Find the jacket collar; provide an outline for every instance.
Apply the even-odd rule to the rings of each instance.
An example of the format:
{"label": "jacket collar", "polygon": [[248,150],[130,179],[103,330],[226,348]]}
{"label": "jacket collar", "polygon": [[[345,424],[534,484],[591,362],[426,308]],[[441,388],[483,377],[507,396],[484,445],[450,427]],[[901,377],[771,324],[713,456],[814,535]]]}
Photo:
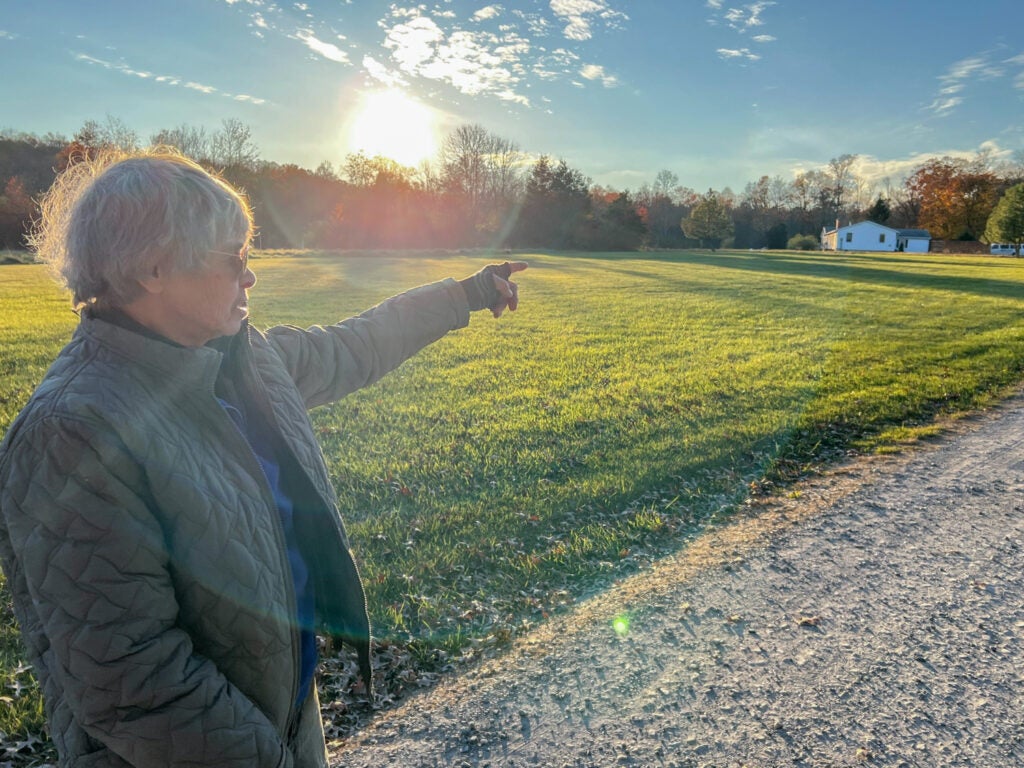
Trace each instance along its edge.
{"label": "jacket collar", "polygon": [[95,310],[87,309],[82,311],[80,324],[76,333],[150,370],[163,379],[176,380],[185,386],[191,384],[212,389],[226,354],[235,354],[239,347],[248,344],[248,320],[236,336],[213,340],[207,346],[196,348],[185,347],[169,340],[140,325],[123,313],[107,311],[99,315]]}

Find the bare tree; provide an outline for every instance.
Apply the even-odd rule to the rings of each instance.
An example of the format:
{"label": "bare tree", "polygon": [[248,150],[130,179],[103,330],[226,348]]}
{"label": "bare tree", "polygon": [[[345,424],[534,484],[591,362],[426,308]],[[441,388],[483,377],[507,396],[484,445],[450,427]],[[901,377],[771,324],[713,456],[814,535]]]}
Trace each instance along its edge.
{"label": "bare tree", "polygon": [[750,210],[751,224],[758,233],[762,233],[767,229],[770,205],[770,181],[768,176],[761,176],[757,182],[748,182],[741,196],[741,204],[746,206]]}
{"label": "bare tree", "polygon": [[332,181],[337,181],[338,177],[331,163],[324,159],[317,167],[314,172],[314,176],[320,179]]}
{"label": "bare tree", "polygon": [[138,137],[135,131],[129,128],[123,120],[107,113],[104,123],[100,123],[94,120],[87,120],[74,136],[74,140],[84,147],[91,149],[118,149],[128,152],[136,150],[139,145]]}
{"label": "bare tree", "polygon": [[205,128],[191,126],[184,123],[171,129],[162,129],[153,134],[150,138],[151,144],[174,147],[184,155],[196,161],[202,161],[209,160],[211,155],[210,141]]}
{"label": "bare tree", "polygon": [[441,152],[441,175],[445,190],[460,199],[469,225],[479,232],[500,230],[506,213],[523,190],[525,157],[515,143],[490,133],[478,124],[459,126],[444,141]]}
{"label": "bare tree", "polygon": [[210,142],[211,160],[214,164],[222,168],[237,168],[254,169],[259,162],[259,151],[251,136],[251,129],[239,120],[232,118],[222,120],[222,129],[213,134]]}
{"label": "bare tree", "polygon": [[444,177],[450,190],[465,197],[471,210],[477,210],[489,187],[488,170],[489,157],[493,146],[492,136],[484,127],[478,124],[458,126],[444,141],[441,152],[441,159]]}
{"label": "bare tree", "polygon": [[791,186],[781,175],[776,175],[769,180],[768,189],[768,203],[770,208],[777,214],[789,207],[792,199],[792,193]]}
{"label": "bare tree", "polygon": [[856,189],[857,181],[853,173],[852,168],[858,156],[854,154],[844,154],[830,160],[827,167],[826,173],[830,181],[831,203],[836,216],[840,216],[844,211],[851,193]]}
{"label": "bare tree", "polygon": [[663,169],[657,173],[653,187],[653,191],[655,195],[664,197],[672,200],[673,196],[679,185],[679,178],[677,174],[667,169]]}

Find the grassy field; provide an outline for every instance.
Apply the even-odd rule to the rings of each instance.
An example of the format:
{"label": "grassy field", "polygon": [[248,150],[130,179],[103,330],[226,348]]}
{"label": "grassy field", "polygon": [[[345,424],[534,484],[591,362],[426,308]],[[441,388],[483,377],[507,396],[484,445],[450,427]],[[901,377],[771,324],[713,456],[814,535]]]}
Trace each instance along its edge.
{"label": "grassy field", "polygon": [[[702,528],[724,518],[752,493],[763,492],[850,451],[887,451],[935,429],[936,418],[987,404],[1024,379],[1024,263],[1014,259],[901,254],[834,254],[782,252],[677,252],[653,254],[522,254],[532,267],[521,276],[522,309],[497,321],[480,312],[468,328],[435,344],[374,387],[313,414],[366,582],[375,634],[429,657],[442,650],[448,657],[506,643],[514,635],[658,555],[679,547]],[[252,298],[254,324],[327,322],[352,314],[409,285],[472,273],[488,260],[473,256],[347,256],[265,252],[253,259],[259,281]],[[0,431],[6,428],[75,324],[75,316],[39,266],[0,266]],[[9,734],[37,732],[42,721],[30,674],[21,666],[9,606],[0,619],[0,730]]]}

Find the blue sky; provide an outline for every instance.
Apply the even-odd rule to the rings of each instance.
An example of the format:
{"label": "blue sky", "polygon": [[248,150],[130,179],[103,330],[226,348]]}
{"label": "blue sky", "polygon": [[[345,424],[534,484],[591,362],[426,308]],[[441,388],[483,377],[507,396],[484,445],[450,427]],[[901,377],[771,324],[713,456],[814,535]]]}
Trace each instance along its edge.
{"label": "blue sky", "polygon": [[596,182],[618,189],[635,189],[667,168],[696,190],[729,186],[737,191],[763,174],[790,177],[846,153],[861,155],[856,171],[865,179],[899,181],[906,172],[933,155],[987,153],[1000,160],[1024,151],[1024,4],[1019,0],[978,0],[972,4],[942,0],[784,0],[744,3],[727,0],[519,0],[495,3],[442,0],[418,5],[337,0],[41,0],[33,2],[2,0],[0,58],[5,64],[0,82],[0,128],[71,135],[88,119],[120,118],[145,140],[157,130],[185,123],[214,131],[226,117],[247,123],[263,158],[313,168],[325,159],[336,165],[354,148],[393,154],[410,163],[431,150],[431,141],[463,123],[478,123],[529,152],[563,158]]}

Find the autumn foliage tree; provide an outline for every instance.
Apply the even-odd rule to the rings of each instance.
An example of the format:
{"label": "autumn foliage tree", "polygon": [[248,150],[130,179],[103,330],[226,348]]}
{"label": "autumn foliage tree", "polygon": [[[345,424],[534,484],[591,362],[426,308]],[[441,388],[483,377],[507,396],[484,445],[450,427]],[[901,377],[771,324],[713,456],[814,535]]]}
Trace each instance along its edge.
{"label": "autumn foliage tree", "polygon": [[905,185],[910,196],[920,202],[918,225],[927,229],[933,237],[941,239],[976,239],[981,236],[998,198],[999,184],[997,177],[978,163],[947,157],[927,161],[908,178]]}
{"label": "autumn foliage tree", "polygon": [[0,247],[7,248],[24,248],[24,237],[27,232],[35,210],[34,204],[25,187],[24,183],[20,177],[15,176],[8,179],[0,196]]}
{"label": "autumn foliage tree", "polygon": [[[260,230],[259,247],[362,249],[504,246],[599,250],[685,247],[694,241],[716,248],[731,235],[733,247],[783,247],[799,234],[817,243],[823,228],[867,218],[901,228],[928,228],[936,239],[975,238],[1005,230],[987,228],[1001,192],[1024,181],[1024,154],[1011,164],[983,155],[972,160],[938,157],[918,166],[907,180],[879,187],[857,175],[859,156],[846,153],[788,179],[763,174],[735,196],[728,187],[699,196],[668,169],[660,171],[653,183],[640,185],[634,193],[596,186],[580,171],[547,156],[526,155],[518,146],[478,125],[463,125],[450,133],[436,159],[411,169],[385,157],[355,153],[339,162],[337,174],[328,160],[312,171],[261,159],[250,127],[235,119],[209,130],[184,124],[152,133],[150,143],[170,145],[241,187],[252,200]],[[119,119],[109,116],[103,121],[87,120],[70,140],[51,134],[42,138],[0,129],[0,244],[19,246],[27,222],[35,213],[33,203],[67,165],[108,148],[130,149],[138,145],[137,135]]]}

